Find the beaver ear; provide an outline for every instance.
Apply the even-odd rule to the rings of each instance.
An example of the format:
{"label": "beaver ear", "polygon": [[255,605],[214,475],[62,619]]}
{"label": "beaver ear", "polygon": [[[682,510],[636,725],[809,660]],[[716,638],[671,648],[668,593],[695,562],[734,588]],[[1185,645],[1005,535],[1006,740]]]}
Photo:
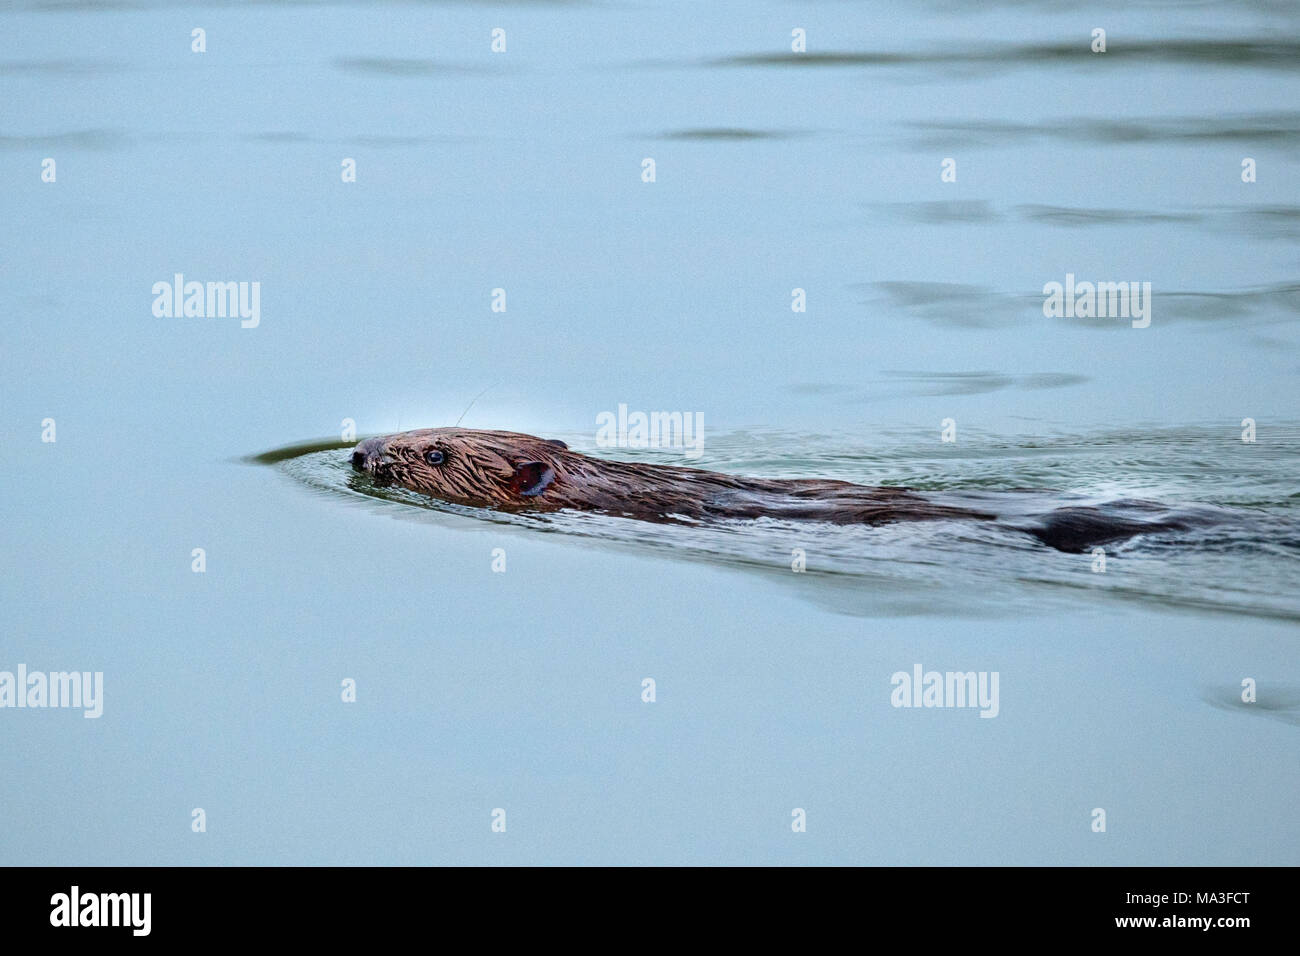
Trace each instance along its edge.
{"label": "beaver ear", "polygon": [[527,497],[540,495],[554,480],[554,470],[549,466],[541,462],[529,461],[517,465],[511,480],[510,488],[513,493]]}
{"label": "beaver ear", "polygon": [[546,443],[557,447],[564,450],[567,450],[569,446],[561,440],[555,439],[545,439]]}

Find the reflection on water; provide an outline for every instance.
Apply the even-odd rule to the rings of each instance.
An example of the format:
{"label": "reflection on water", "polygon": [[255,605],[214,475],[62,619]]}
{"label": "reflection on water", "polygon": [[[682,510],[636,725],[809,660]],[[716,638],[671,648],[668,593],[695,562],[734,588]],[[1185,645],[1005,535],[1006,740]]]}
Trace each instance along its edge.
{"label": "reflection on water", "polygon": [[955,223],[990,223],[1003,221],[1005,217],[989,200],[938,200],[906,203],[877,203],[870,206],[870,218],[872,222],[884,221],[907,222],[928,225],[939,225]]}
{"label": "reflection on water", "polygon": [[1237,142],[1247,144],[1289,144],[1300,140],[1300,115],[1291,111],[1206,117],[1202,116],[1157,117],[1142,119],[1120,119],[1077,117],[1026,122],[964,119],[915,121],[908,124],[913,129],[925,132],[914,141],[918,149],[949,145],[956,140],[967,146],[1010,146],[1041,139],[1093,144],[1196,143]]}
{"label": "reflection on water", "polygon": [[1246,205],[1238,207],[1211,206],[1198,209],[1128,209],[1035,204],[1022,204],[1000,207],[988,200],[935,200],[903,203],[873,203],[868,206],[870,223],[904,223],[935,226],[955,224],[984,224],[1019,222],[1074,228],[1122,226],[1160,226],[1183,225],[1199,226],[1216,231],[1231,229],[1249,237],[1263,239],[1294,239],[1300,236],[1300,207],[1292,205]]}
{"label": "reflection on water", "polygon": [[118,130],[106,129],[87,129],[47,135],[24,135],[20,136],[0,134],[0,150],[34,150],[79,149],[98,151],[116,150],[125,148],[129,142],[125,134]]}
{"label": "reflection on water", "polygon": [[334,60],[332,65],[344,72],[400,77],[431,76],[445,74],[468,74],[483,72],[471,67],[427,59],[382,57],[341,57]]}
{"label": "reflection on water", "polygon": [[701,64],[708,67],[767,67],[801,69],[837,67],[881,67],[918,66],[932,71],[950,68],[965,70],[1004,71],[1076,64],[1092,66],[1099,56],[1105,56],[1108,64],[1117,62],[1142,66],[1169,64],[1200,68],[1207,67],[1244,68],[1293,71],[1300,67],[1300,43],[1284,40],[1219,39],[1111,40],[1104,54],[1093,54],[1086,34],[1082,39],[1069,42],[1004,45],[993,44],[921,51],[760,52],[704,59]]}
{"label": "reflection on water", "polygon": [[1185,223],[1203,222],[1203,216],[1191,213],[1179,213],[1148,210],[1092,209],[1031,204],[1016,207],[1016,212],[1025,220],[1073,227],[1095,225]]}
{"label": "reflection on water", "polygon": [[[1076,328],[1112,331],[1129,328],[1126,321],[1104,316],[1047,319],[1042,315],[1043,293],[1010,293],[961,283],[892,281],[872,283],[866,287],[881,293],[867,302],[940,326],[955,328],[995,328],[1021,324],[1032,317],[1036,321],[1067,323]],[[1153,293],[1161,324],[1183,321],[1253,324],[1293,323],[1300,318],[1300,285],[1288,283],[1261,288],[1224,292],[1181,291],[1158,289]],[[1080,281],[1091,277],[1079,276]]]}
{"label": "reflection on water", "polygon": [[776,140],[787,139],[801,134],[797,132],[740,128],[699,128],[663,132],[658,138],[666,140],[674,140],[712,142],[763,140]]}
{"label": "reflection on water", "polygon": [[1300,239],[1300,206],[1280,206],[1256,207],[1238,210],[1227,214],[1239,233],[1254,238],[1268,239],[1295,240]]}
{"label": "reflection on water", "polygon": [[1229,689],[1217,688],[1204,692],[1203,699],[1209,704],[1221,710],[1233,713],[1265,718],[1300,728],[1300,686],[1267,684],[1256,687],[1256,700],[1249,702],[1243,701],[1241,695]]}
{"label": "reflection on water", "polygon": [[1216,322],[1228,319],[1268,322],[1293,322],[1300,317],[1300,284],[1280,284],[1271,287],[1233,292],[1168,292],[1161,297],[1169,303],[1165,308],[1173,319],[1181,318],[1206,322]]}
{"label": "reflection on water", "polygon": [[1082,384],[1090,380],[1086,376],[1069,373],[1037,373],[1021,374],[988,372],[914,372],[886,370],[882,373],[892,380],[917,385],[917,394],[934,395],[954,395],[979,394],[1011,388],[1020,388],[1033,390],[1059,388]]}
{"label": "reflection on water", "polygon": [[884,281],[871,283],[866,287],[881,293],[867,301],[872,305],[883,304],[894,310],[937,325],[956,328],[994,328],[1021,322],[1032,308],[1041,311],[1042,295],[1015,295],[964,283],[919,281]]}
{"label": "reflection on water", "polygon": [[[588,513],[512,514],[448,504],[404,489],[376,486],[350,468],[348,447],[337,443],[293,446],[256,457],[319,492],[372,503],[391,516],[427,520],[432,512],[496,522],[522,529],[577,535],[616,547],[647,548],[764,571],[809,599],[845,613],[926,612],[928,587],[954,589],[988,613],[1009,613],[1048,601],[1068,608],[1112,599],[1300,620],[1300,515],[1293,495],[1292,463],[1300,447],[1300,428],[1273,429],[1267,447],[1245,445],[1220,430],[1189,429],[1064,436],[1029,442],[965,441],[949,453],[888,441],[870,449],[844,437],[749,433],[711,437],[698,467],[776,478],[818,477],[915,488],[942,502],[999,514],[1001,520],[905,522],[877,527],[847,527],[785,520],[729,521],[706,526],[661,525]],[[1106,572],[1094,572],[1094,555],[1056,553],[1015,528],[1030,519],[1066,505],[1100,505],[1126,498],[1156,499],[1176,514],[1197,517],[1190,529],[1143,535],[1108,547]],[[1015,385],[1014,376],[974,375],[976,390]],[[808,555],[808,577],[789,574],[790,554],[797,547]],[[1020,387],[1055,387],[1072,382],[1045,376]],[[900,380],[944,381],[944,376],[897,373]],[[664,455],[647,452],[624,457],[664,461]],[[579,450],[585,436],[564,436]]]}
{"label": "reflection on water", "polygon": [[987,371],[961,372],[882,370],[879,380],[860,382],[852,386],[817,383],[798,383],[785,387],[784,391],[797,395],[824,397],[843,404],[859,404],[902,395],[975,395],[1010,389],[1039,390],[1061,388],[1084,384],[1091,380],[1088,376],[1071,373],[1018,373]]}

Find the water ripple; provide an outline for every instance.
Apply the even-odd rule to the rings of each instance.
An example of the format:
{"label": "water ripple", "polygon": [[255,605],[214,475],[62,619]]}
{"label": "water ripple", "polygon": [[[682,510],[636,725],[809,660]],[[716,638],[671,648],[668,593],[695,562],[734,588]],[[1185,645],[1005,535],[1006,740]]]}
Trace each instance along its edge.
{"label": "water ripple", "polygon": [[[934,604],[935,589],[962,603],[963,613],[1010,614],[1023,607],[1094,607],[1102,601],[1136,602],[1192,610],[1300,620],[1300,501],[1292,500],[1294,455],[1300,450],[1300,425],[1270,423],[1255,446],[1238,441],[1234,422],[1222,426],[1154,427],[1076,434],[1047,430],[1038,438],[1001,439],[968,431],[959,447],[906,431],[860,435],[751,430],[711,436],[698,467],[771,477],[817,477],[916,488],[939,500],[995,511],[1009,520],[904,522],[885,526],[837,526],[769,519],[697,525],[662,525],[590,513],[514,514],[448,504],[399,488],[378,488],[348,467],[349,447],[333,441],[288,447],[256,457],[319,494],[360,504],[393,518],[454,524],[469,531],[485,522],[521,534],[549,533],[576,536],[592,546],[661,551],[685,559],[723,563],[764,575],[816,604],[847,614],[947,614],[946,601]],[[1068,555],[1046,549],[1011,522],[1068,504],[1089,504],[1146,498],[1208,519],[1201,528],[1139,536],[1107,549],[1108,573],[1092,572],[1092,555]],[[623,460],[662,460],[663,452],[595,449],[590,436],[564,435],[575,450]],[[898,383],[964,381],[959,374],[899,372]],[[789,573],[791,548],[806,551],[808,573]],[[1042,388],[1069,384],[1070,376],[1046,375],[1036,384]],[[998,384],[998,373],[972,373],[975,381]]]}

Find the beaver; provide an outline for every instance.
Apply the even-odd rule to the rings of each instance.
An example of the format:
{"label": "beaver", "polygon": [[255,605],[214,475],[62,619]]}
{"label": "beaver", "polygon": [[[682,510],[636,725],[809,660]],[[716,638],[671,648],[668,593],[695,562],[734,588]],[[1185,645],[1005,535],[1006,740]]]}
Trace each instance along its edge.
{"label": "beaver", "polygon": [[[573,451],[562,441],[513,432],[442,427],[366,439],[354,447],[350,464],[380,486],[396,485],[452,503],[508,511],[553,511],[573,509],[661,522],[697,522],[719,519],[771,518],[874,525],[900,521],[950,519],[996,521],[998,514],[976,508],[942,504],[906,488],[862,485],[840,480],[806,479],[761,479],[685,467],[603,459]],[[1143,532],[1183,527],[1180,522],[1134,518],[1089,507],[1059,508],[1035,522],[1017,527],[1057,550],[1076,553]]]}

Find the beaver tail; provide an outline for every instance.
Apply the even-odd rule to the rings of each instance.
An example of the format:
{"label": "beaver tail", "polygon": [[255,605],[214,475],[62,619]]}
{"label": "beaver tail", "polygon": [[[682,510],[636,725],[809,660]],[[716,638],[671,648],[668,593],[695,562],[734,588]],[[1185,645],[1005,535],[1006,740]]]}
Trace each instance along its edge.
{"label": "beaver tail", "polygon": [[1185,521],[1174,519],[1137,519],[1106,513],[1096,507],[1063,507],[1045,515],[1038,524],[1019,527],[1050,547],[1066,553],[1082,553],[1100,545],[1125,540],[1140,534],[1171,530],[1186,530],[1188,526]]}

